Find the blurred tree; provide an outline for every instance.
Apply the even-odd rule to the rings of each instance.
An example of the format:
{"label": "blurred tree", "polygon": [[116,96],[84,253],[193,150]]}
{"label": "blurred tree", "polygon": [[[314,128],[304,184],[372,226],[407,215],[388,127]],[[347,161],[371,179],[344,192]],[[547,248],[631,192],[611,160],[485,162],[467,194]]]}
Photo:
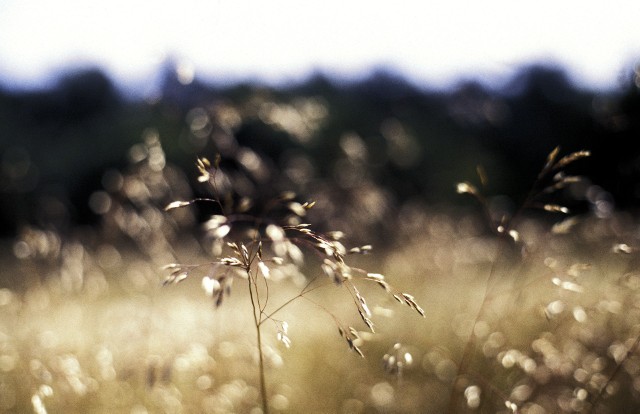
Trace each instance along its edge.
{"label": "blurred tree", "polygon": [[[640,120],[640,101],[637,71],[633,71],[621,89],[607,94],[578,89],[561,68],[537,65],[522,68],[502,89],[491,89],[475,81],[464,81],[449,91],[422,90],[394,72],[379,68],[363,79],[346,82],[316,72],[303,82],[278,88],[248,83],[213,87],[180,72],[175,61],[167,61],[162,67],[159,99],[147,102],[123,100],[111,80],[97,68],[64,74],[53,89],[17,92],[0,91],[0,221],[4,234],[14,232],[18,222],[49,221],[48,213],[64,210],[68,223],[91,219],[86,197],[99,186],[104,169],[125,164],[128,149],[140,141],[143,131],[149,127],[157,129],[168,159],[191,172],[196,155],[213,156],[217,134],[232,134],[237,145],[250,148],[276,171],[278,179],[288,179],[284,169],[303,166],[308,177],[297,181],[303,191],[323,188],[346,200],[364,188],[378,188],[379,201],[397,206],[409,199],[435,203],[458,201],[453,184],[474,177],[476,165],[483,165],[490,179],[491,192],[523,197],[549,151],[559,144],[565,152],[590,148],[595,155],[579,167],[591,166],[591,182],[608,190],[620,206],[635,207],[640,201]],[[237,118],[232,127],[193,137],[194,114],[211,123],[217,109],[227,107]]]}

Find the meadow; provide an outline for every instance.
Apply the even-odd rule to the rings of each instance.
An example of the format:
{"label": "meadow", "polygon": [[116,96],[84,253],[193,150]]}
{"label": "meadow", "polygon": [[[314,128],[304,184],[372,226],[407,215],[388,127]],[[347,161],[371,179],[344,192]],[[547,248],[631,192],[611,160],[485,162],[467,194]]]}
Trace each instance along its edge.
{"label": "meadow", "polygon": [[[129,171],[106,173],[105,189],[92,195],[90,206],[103,217],[99,226],[61,234],[45,228],[23,227],[15,240],[4,241],[0,295],[0,412],[5,413],[358,413],[628,413],[640,408],[640,326],[639,226],[634,216],[594,203],[593,209],[572,216],[559,205],[544,203],[546,214],[523,212],[509,219],[484,215],[480,191],[467,182],[457,186],[460,197],[476,196],[478,209],[408,206],[399,211],[392,238],[353,245],[337,229],[315,230],[313,210],[318,207],[322,219],[323,201],[298,200],[293,194],[277,195],[278,207],[262,208],[271,202],[224,195],[245,181],[217,160],[198,159],[199,181],[212,187],[210,202],[218,212],[202,223],[180,176],[165,163],[159,141],[147,136],[143,153]],[[555,153],[544,168],[569,160]],[[272,214],[282,218],[281,224],[269,221]],[[325,218],[324,228],[336,224]]]}

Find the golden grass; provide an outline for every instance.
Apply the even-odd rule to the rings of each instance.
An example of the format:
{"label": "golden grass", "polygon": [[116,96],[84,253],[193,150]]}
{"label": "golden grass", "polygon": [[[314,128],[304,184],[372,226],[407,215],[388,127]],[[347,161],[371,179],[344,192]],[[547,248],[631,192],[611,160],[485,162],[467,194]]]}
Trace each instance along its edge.
{"label": "golden grass", "polygon": [[[375,286],[361,288],[372,312],[377,334],[371,336],[353,309],[346,292],[329,287],[312,292],[312,298],[335,310],[344,321],[362,330],[360,347],[366,356],[364,360],[347,348],[329,317],[304,300],[296,301],[277,316],[289,324],[290,349],[277,340],[277,327],[267,321],[263,328],[269,399],[272,412],[354,413],[365,412],[412,413],[445,412],[453,389],[457,412],[507,412],[536,413],[569,412],[628,412],[640,406],[640,362],[634,341],[640,333],[640,278],[635,251],[613,251],[616,244],[636,245],[635,225],[626,215],[603,220],[586,219],[566,235],[550,235],[542,224],[530,220],[519,227],[527,248],[526,258],[511,263],[501,255],[493,278],[488,277],[497,249],[496,241],[481,234],[473,218],[454,218],[443,215],[425,215],[419,231],[403,235],[401,244],[382,255],[358,257],[356,264],[380,270],[400,289],[410,290],[426,311],[426,319],[416,318],[412,309],[392,305],[394,301]],[[66,249],[66,260],[49,262],[27,259],[6,264],[13,274],[3,276],[6,287],[13,280],[27,280],[25,287],[0,289],[0,413],[257,413],[261,411],[255,339],[246,291],[237,287],[222,307],[216,308],[195,277],[173,287],[162,287],[163,270],[141,257],[114,246],[92,250],[75,245]],[[458,365],[473,328],[477,339],[466,373],[454,382]],[[297,295],[299,288],[285,283],[272,293],[275,301]],[[486,291],[489,296],[488,305],[477,315]]]}

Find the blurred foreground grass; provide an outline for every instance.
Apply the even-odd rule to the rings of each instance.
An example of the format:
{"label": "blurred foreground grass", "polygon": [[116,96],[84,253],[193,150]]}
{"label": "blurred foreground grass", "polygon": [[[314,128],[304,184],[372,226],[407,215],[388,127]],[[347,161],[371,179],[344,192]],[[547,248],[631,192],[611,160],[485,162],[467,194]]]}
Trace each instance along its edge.
{"label": "blurred foreground grass", "polygon": [[[485,234],[478,218],[425,212],[399,231],[395,246],[357,259],[363,267],[384,273],[396,287],[410,291],[426,311],[426,319],[416,318],[412,309],[396,306],[377,289],[366,291],[376,326],[376,335],[362,334],[364,359],[349,351],[330,318],[303,301],[296,302],[279,316],[289,323],[290,349],[276,340],[276,328],[265,324],[268,388],[273,412],[348,413],[445,413],[452,388],[457,400],[455,412],[553,413],[558,412],[628,413],[640,409],[640,360],[635,339],[640,335],[640,286],[638,226],[631,216],[623,214],[604,219],[580,218],[566,234],[558,226],[554,234],[542,223],[527,220],[519,226],[525,254],[515,261]],[[31,247],[18,243],[5,243],[0,294],[0,413],[260,413],[255,342],[246,290],[239,282],[226,304],[217,309],[201,289],[199,279],[192,277],[177,286],[162,287],[162,263],[123,244],[60,242],[55,256],[36,258],[23,250]],[[329,287],[315,291],[313,296],[352,324],[365,330],[346,300]],[[477,339],[467,373],[453,385],[458,365],[473,328]],[[197,246],[193,241],[176,242],[176,256],[198,262]],[[300,287],[282,285],[274,295],[284,298],[295,296]],[[487,293],[487,303],[477,314]]]}

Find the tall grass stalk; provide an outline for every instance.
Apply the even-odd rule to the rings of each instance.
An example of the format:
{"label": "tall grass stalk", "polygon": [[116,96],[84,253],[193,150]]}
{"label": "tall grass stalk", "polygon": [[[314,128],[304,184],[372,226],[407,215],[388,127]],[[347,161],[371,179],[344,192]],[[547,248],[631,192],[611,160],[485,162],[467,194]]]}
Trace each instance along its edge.
{"label": "tall grass stalk", "polygon": [[[465,343],[450,392],[448,407],[448,412],[452,414],[457,413],[458,395],[457,383],[466,375],[472,376],[475,381],[482,383],[493,393],[500,394],[500,391],[486,383],[479,374],[470,372],[470,367],[474,359],[478,339],[475,331],[475,327],[485,313],[489,305],[498,295],[494,288],[498,285],[499,271],[499,265],[503,259],[510,265],[510,250],[516,252],[515,261],[516,265],[522,264],[521,249],[524,249],[517,228],[518,221],[526,210],[533,209],[541,209],[548,212],[566,214],[571,213],[567,207],[549,202],[545,198],[554,193],[580,181],[582,177],[566,175],[562,169],[577,160],[590,156],[590,151],[578,151],[558,159],[560,148],[556,147],[548,156],[545,164],[525,198],[515,213],[511,215],[505,214],[496,218],[487,199],[477,187],[467,181],[457,184],[457,192],[461,194],[469,194],[477,200],[483,211],[491,230],[498,238],[500,242],[486,280],[481,303],[471,326],[471,331]],[[482,185],[486,184],[486,177],[479,167],[478,171]],[[499,395],[510,409],[515,409],[505,396]]]}
{"label": "tall grass stalk", "polygon": [[[199,182],[210,184],[213,195],[211,199],[199,198],[188,201],[173,201],[166,207],[167,211],[192,205],[197,202],[208,202],[213,204],[217,211],[205,224],[206,233],[213,241],[212,249],[216,257],[213,261],[194,265],[173,263],[164,267],[171,272],[164,284],[181,282],[198,269],[206,269],[201,283],[208,295],[212,297],[216,307],[220,306],[230,291],[234,280],[244,278],[247,282],[253,322],[256,333],[256,346],[262,413],[268,414],[270,410],[265,361],[263,326],[266,321],[274,322],[277,332],[276,338],[287,348],[292,344],[287,334],[288,322],[274,318],[277,313],[302,297],[332,319],[349,348],[360,356],[365,356],[360,348],[363,342],[356,328],[345,324],[327,307],[307,295],[319,289],[333,286],[345,290],[362,322],[370,332],[374,333],[374,326],[367,301],[358,288],[359,283],[371,283],[380,287],[397,301],[424,316],[424,311],[410,294],[396,291],[381,274],[368,272],[348,265],[346,259],[348,255],[369,253],[372,247],[368,245],[348,249],[341,242],[344,236],[342,232],[334,231],[326,234],[313,230],[310,224],[302,222],[316,202],[297,202],[293,193],[285,193],[264,204],[260,214],[253,214],[248,207],[252,202],[247,200],[235,201],[236,195],[230,192],[223,195],[218,181],[223,182],[225,188],[234,189],[228,177],[221,169],[219,156],[213,164],[204,158],[198,160],[197,165],[200,172]],[[305,259],[319,264],[321,273],[303,277],[308,280],[298,294],[275,306],[270,303],[276,282],[271,276],[271,272],[280,272],[280,280],[303,275],[308,268]]]}
{"label": "tall grass stalk", "polygon": [[[261,314],[258,305],[256,301],[257,297],[257,286],[254,287],[250,271],[250,268],[246,268],[247,272],[249,292],[251,301],[254,326],[256,330],[257,348],[259,359],[259,368],[260,390],[263,414],[269,414],[268,396],[265,376],[264,357],[262,344],[261,323]],[[254,299],[254,288],[256,289],[256,299]]]}

